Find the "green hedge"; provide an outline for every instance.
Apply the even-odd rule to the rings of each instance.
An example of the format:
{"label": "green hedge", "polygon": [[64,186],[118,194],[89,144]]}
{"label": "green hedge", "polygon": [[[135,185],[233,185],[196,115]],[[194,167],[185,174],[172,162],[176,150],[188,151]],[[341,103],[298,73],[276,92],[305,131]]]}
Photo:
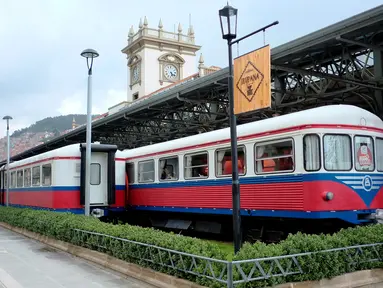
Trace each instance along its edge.
{"label": "green hedge", "polygon": [[[103,252],[126,261],[196,282],[201,285],[212,287],[224,287],[224,285],[210,280],[181,272],[145,261],[140,261],[138,256],[149,252],[140,246],[132,244],[124,244],[120,241],[113,240],[101,243],[95,236],[85,242],[73,233],[73,228],[96,232],[139,242],[206,257],[225,260],[228,256],[217,244],[199,239],[177,235],[149,228],[144,228],[127,225],[115,225],[102,222],[95,218],[78,215],[39,210],[35,210],[0,206],[0,221],[54,238]],[[254,244],[245,243],[239,253],[232,258],[238,260],[259,258],[301,253],[355,245],[383,242],[383,225],[371,225],[362,227],[345,229],[333,235],[307,235],[300,233],[292,235],[278,244],[266,244],[258,242]],[[235,287],[263,287],[288,282],[293,282],[329,278],[352,271],[383,267],[383,262],[358,263],[352,266],[346,265],[345,260],[348,256],[346,252],[337,252],[329,254],[319,253],[299,258],[299,262],[305,273],[286,277],[276,277],[265,280],[243,284]],[[183,264],[174,254],[170,260],[168,253],[152,250],[152,256],[155,263],[162,261],[170,264],[173,259],[180,268]],[[199,261],[197,265],[196,271],[203,272],[206,262]],[[215,273],[219,273],[223,267],[216,263],[213,267]],[[192,262],[190,258],[183,258],[184,264],[189,268]],[[270,263],[261,263],[266,273],[270,267]],[[368,248],[367,257],[374,257],[372,248]],[[240,279],[238,271],[234,270],[234,280]],[[252,268],[252,265],[247,265],[244,269],[248,274]],[[377,252],[383,256],[383,249],[379,246]],[[259,272],[252,277],[260,276]],[[275,264],[273,270],[277,272]],[[360,256],[358,260],[364,260]]]}

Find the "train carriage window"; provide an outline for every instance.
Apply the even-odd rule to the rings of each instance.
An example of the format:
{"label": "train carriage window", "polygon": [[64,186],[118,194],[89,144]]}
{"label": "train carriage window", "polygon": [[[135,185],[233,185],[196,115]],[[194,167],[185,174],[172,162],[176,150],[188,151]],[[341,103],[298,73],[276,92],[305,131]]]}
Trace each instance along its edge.
{"label": "train carriage window", "polygon": [[321,166],[320,151],[321,151],[320,146],[320,139],[318,135],[316,134],[309,134],[304,136],[303,140],[304,158],[304,166],[306,171],[316,171],[320,170]]}
{"label": "train carriage window", "polygon": [[[215,157],[216,173],[217,176],[231,176],[232,174],[232,165],[231,152],[231,148],[224,148],[222,149],[217,149],[215,153]],[[245,175],[246,173],[246,166],[245,149],[242,145],[242,147],[238,147],[238,171],[239,175]]]}
{"label": "train carriage window", "polygon": [[51,164],[44,164],[46,165],[42,165],[42,185],[45,186],[50,186],[52,178],[51,171],[52,173]]}
{"label": "train carriage window", "polygon": [[30,168],[26,168],[25,170],[24,168],[24,187],[30,187],[31,185],[31,170]]}
{"label": "train carriage window", "polygon": [[376,138],[376,155],[377,169],[379,172],[383,172],[383,139],[381,138]]}
{"label": "train carriage window", "polygon": [[32,186],[40,186],[40,182],[41,180],[40,175],[41,177],[40,172],[40,166],[36,166],[32,168]]}
{"label": "train carriage window", "polygon": [[17,181],[16,175],[16,171],[12,171],[14,172],[11,172],[11,184],[10,188],[16,188],[16,179]]}
{"label": "train carriage window", "polygon": [[7,172],[5,172],[4,175],[5,179],[4,177],[4,188],[7,188],[8,180],[7,176]]}
{"label": "train carriage window", "polygon": [[90,184],[93,185],[100,185],[101,183],[101,165],[98,163],[91,163],[90,168]]}
{"label": "train carriage window", "polygon": [[374,171],[375,169],[374,152],[374,148],[373,141],[372,137],[366,136],[355,136],[354,139],[354,144],[355,170],[360,171]]}
{"label": "train carriage window", "polygon": [[134,167],[134,163],[126,163],[126,172],[128,176],[128,183],[131,184],[129,183],[134,183],[135,179],[134,178],[135,172]]}
{"label": "train carriage window", "polygon": [[17,173],[17,188],[22,188],[23,186],[23,170],[18,170]]}
{"label": "train carriage window", "polygon": [[179,176],[179,165],[178,156],[174,157],[163,158],[159,159],[159,179],[162,181],[178,180]]}
{"label": "train carriage window", "polygon": [[351,139],[349,135],[344,135],[326,134],[323,138],[324,160],[324,168],[329,171],[347,171],[351,170],[352,166]]}
{"label": "train carriage window", "polygon": [[209,167],[208,166],[208,153],[206,152],[202,152],[204,153],[200,153],[191,155],[185,155],[184,161],[185,175],[184,174],[185,179],[196,178],[207,178],[209,174],[208,171]]}
{"label": "train carriage window", "polygon": [[146,160],[148,161],[143,161],[138,163],[138,182],[142,183],[149,182],[154,182],[155,178],[155,173],[154,160]]}
{"label": "train carriage window", "polygon": [[290,172],[294,171],[294,159],[293,142],[292,138],[287,140],[282,140],[259,144],[255,144],[255,156],[256,174],[272,173],[285,172]]}

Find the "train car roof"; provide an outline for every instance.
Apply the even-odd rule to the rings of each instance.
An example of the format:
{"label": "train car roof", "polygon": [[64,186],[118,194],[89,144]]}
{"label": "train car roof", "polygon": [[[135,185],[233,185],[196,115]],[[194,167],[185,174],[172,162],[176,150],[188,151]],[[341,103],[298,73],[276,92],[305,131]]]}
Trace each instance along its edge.
{"label": "train car roof", "polygon": [[[10,168],[11,168],[36,162],[44,160],[48,158],[61,157],[79,157],[80,155],[80,144],[70,144],[70,145],[59,148],[36,155],[28,158],[13,162],[10,163]],[[117,150],[116,155],[117,158],[122,156],[121,155],[122,151]],[[1,170],[5,169],[7,165],[5,163],[0,169]]]}
{"label": "train car roof", "polygon": [[[240,125],[237,126],[237,136],[240,137],[271,131],[286,129],[298,126],[319,124],[326,125],[342,125],[365,126],[377,128],[383,130],[383,122],[379,117],[372,113],[356,106],[339,104],[341,105],[329,105],[283,115]],[[189,147],[213,142],[222,141],[230,139],[230,127],[218,130],[199,134],[169,141],[123,151],[123,157],[128,159],[145,155]]]}

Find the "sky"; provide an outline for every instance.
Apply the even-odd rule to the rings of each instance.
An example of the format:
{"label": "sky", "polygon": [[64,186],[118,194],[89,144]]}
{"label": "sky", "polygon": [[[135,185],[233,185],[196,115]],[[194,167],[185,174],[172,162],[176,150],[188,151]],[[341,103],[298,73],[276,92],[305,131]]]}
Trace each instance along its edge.
{"label": "sky", "polygon": [[[160,0],[133,1],[123,0],[0,0],[0,116],[9,115],[13,117],[10,126],[11,133],[15,130],[26,127],[45,117],[81,113],[86,114],[87,82],[87,73],[86,60],[80,56],[81,51],[88,48],[96,49],[100,55],[94,62],[93,75],[93,93],[92,110],[94,114],[107,112],[107,108],[127,99],[128,76],[126,56],[120,51],[126,46],[130,25],[137,31],[140,19],[146,16],[150,28],[157,28],[161,17],[165,31],[172,31],[181,23],[184,33],[189,28],[189,14],[195,33],[196,44],[203,46],[197,53],[195,68],[197,72],[199,54],[202,53],[207,66],[227,67],[228,63],[226,44],[221,35],[218,11],[228,2],[223,0],[196,0],[190,1]],[[255,0],[231,0],[229,4],[238,9],[238,38],[278,19],[279,24],[266,31],[266,43],[273,47],[280,45],[377,6],[381,4],[381,0],[324,0],[318,1],[288,0],[261,1]],[[243,41],[233,52],[235,57],[253,50],[263,45],[263,35],[259,34]],[[5,120],[0,125],[0,135],[5,135]]]}

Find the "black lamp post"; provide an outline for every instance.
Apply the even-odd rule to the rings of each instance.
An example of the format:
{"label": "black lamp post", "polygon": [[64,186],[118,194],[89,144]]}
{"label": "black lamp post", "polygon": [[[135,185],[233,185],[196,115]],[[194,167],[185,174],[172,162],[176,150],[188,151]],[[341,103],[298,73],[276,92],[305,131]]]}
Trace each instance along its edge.
{"label": "black lamp post", "polygon": [[232,200],[233,222],[234,249],[236,254],[241,249],[242,235],[240,209],[240,190],[238,170],[237,134],[236,121],[236,117],[234,113],[234,84],[232,50],[232,45],[238,43],[243,40],[268,28],[279,23],[278,20],[264,27],[233,41],[237,35],[237,14],[238,10],[227,4],[225,7],[219,10],[219,14],[222,33],[222,37],[227,40],[228,45],[229,67],[228,87],[229,97],[229,109],[230,125],[231,143],[232,165]]}
{"label": "black lamp post", "polygon": [[232,52],[232,40],[236,38],[237,26],[237,9],[227,5],[219,11],[222,34],[223,39],[226,39],[228,44],[229,66],[229,77],[228,81],[229,91],[229,111],[230,123],[232,170],[232,194],[233,226],[234,246],[235,254],[240,250],[242,238],[241,231],[240,202],[240,192],[238,170],[237,134],[236,119],[234,112],[234,96],[233,75]]}

